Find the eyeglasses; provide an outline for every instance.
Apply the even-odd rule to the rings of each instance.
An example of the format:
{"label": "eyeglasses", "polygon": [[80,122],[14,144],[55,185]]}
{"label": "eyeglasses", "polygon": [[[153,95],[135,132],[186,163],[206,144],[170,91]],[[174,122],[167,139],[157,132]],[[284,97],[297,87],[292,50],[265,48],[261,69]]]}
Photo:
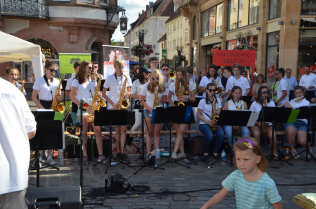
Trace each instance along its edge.
{"label": "eyeglasses", "polygon": [[275,73],[275,75],[278,75],[280,73]]}
{"label": "eyeglasses", "polygon": [[50,72],[54,73],[52,72],[57,72],[57,70],[52,69],[48,69],[50,70]]}
{"label": "eyeglasses", "polygon": [[265,94],[269,94],[269,91],[263,91],[260,93]]}
{"label": "eyeglasses", "polygon": [[88,67],[89,70],[92,70],[92,67]]}
{"label": "eyeglasses", "polygon": [[217,90],[213,89],[206,89],[210,92],[215,92]]}
{"label": "eyeglasses", "polygon": [[166,68],[163,68],[162,71],[168,71],[170,69]]}
{"label": "eyeglasses", "polygon": [[154,78],[154,77],[151,79],[159,81],[159,78]]}

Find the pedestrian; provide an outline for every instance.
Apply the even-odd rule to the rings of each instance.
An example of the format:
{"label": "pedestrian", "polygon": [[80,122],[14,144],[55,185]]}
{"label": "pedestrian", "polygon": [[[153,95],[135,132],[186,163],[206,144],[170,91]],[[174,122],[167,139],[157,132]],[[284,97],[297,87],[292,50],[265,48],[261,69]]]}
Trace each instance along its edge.
{"label": "pedestrian", "polygon": [[238,169],[230,174],[222,183],[223,187],[221,191],[213,196],[207,203],[205,203],[201,209],[207,209],[219,203],[231,192],[235,192],[236,202],[237,208],[269,208],[280,209],[282,208],[281,199],[274,181],[270,177],[266,172],[268,168],[268,163],[257,140],[251,137],[243,137],[237,141],[234,147],[234,163]]}
{"label": "pedestrian", "polygon": [[1,78],[0,79],[0,134],[1,132],[0,141],[0,171],[1,175],[0,182],[0,209],[27,209],[24,198],[28,184],[28,171],[30,160],[30,150],[29,139],[31,139],[35,136],[36,130],[36,122],[34,116],[31,111],[23,94],[15,86]]}
{"label": "pedestrian", "polygon": [[291,76],[292,70],[289,68],[287,68],[286,71],[286,77],[284,77],[285,81],[288,83],[290,90],[289,96],[289,100],[295,99],[294,98],[294,88],[298,85],[297,81],[295,77]]}
{"label": "pedestrian", "polygon": [[311,73],[310,66],[305,66],[305,75],[302,76],[300,80],[299,86],[301,86],[305,89],[306,93],[306,99],[310,102],[312,98],[315,98],[315,94],[316,80],[316,75]]}

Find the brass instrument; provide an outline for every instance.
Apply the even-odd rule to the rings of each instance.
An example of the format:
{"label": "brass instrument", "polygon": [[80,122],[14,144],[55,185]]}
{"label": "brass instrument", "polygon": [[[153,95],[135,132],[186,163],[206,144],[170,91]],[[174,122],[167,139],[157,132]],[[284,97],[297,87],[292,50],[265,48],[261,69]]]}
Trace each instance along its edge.
{"label": "brass instrument", "polygon": [[25,80],[23,80],[21,84],[20,91],[23,93],[25,82]]}
{"label": "brass instrument", "polygon": [[[268,127],[269,123],[267,122],[265,122],[264,125],[261,130],[261,134],[264,135],[266,134],[264,133],[268,133]],[[267,99],[265,105],[267,108]]]}
{"label": "brass instrument", "polygon": [[99,79],[98,83],[97,84],[95,92],[93,97],[92,102],[90,106],[92,111],[88,116],[88,122],[90,123],[94,123],[94,118],[95,118],[94,114],[95,110],[98,110],[99,112],[100,107],[106,107],[107,105],[105,100],[101,98],[98,98],[97,94],[100,92],[101,83],[102,77],[101,75],[97,75]]}
{"label": "brass instrument", "polygon": [[[236,129],[234,131],[234,136],[240,136],[241,132],[241,127],[240,126],[236,126]],[[243,101],[242,99],[241,101],[241,107],[238,106],[238,110],[241,109],[242,109]]]}
{"label": "brass instrument", "polygon": [[219,94],[220,92],[220,90],[218,86],[219,79],[217,83],[216,83],[215,79],[213,79],[216,85],[215,92],[215,94]]}
{"label": "brass instrument", "polygon": [[124,99],[124,95],[126,87],[127,82],[127,78],[124,74],[123,76],[125,77],[125,80],[122,86],[122,87],[119,98],[118,105],[117,105],[119,110],[123,110],[127,108],[128,108],[129,104],[129,101],[126,99]]}
{"label": "brass instrument", "polygon": [[175,80],[176,79],[176,75],[174,71],[170,71],[168,74],[168,78],[171,80]]}
{"label": "brass instrument", "polygon": [[212,132],[214,132],[214,134],[217,130],[217,124],[219,117],[220,116],[216,115],[216,99],[214,95],[213,100],[212,114],[212,118],[211,119],[213,123],[213,126],[211,128]]}
{"label": "brass instrument", "polygon": [[153,108],[161,107],[157,104],[158,96],[158,92],[159,94],[158,90],[159,86],[157,84],[156,90],[155,97],[153,105]]}
{"label": "brass instrument", "polygon": [[64,112],[65,110],[65,106],[61,103],[63,102],[58,103],[57,99],[60,95],[62,81],[60,80],[62,79],[56,78],[55,79],[59,80],[59,83],[57,88],[56,91],[54,98],[52,102],[51,108],[49,109],[51,109],[55,112],[65,113]]}
{"label": "brass instrument", "polygon": [[179,88],[177,96],[178,98],[178,104],[176,105],[180,106],[184,106],[186,105],[182,102],[184,101],[180,101],[179,97],[182,96],[182,90],[181,85],[181,81],[179,81]]}

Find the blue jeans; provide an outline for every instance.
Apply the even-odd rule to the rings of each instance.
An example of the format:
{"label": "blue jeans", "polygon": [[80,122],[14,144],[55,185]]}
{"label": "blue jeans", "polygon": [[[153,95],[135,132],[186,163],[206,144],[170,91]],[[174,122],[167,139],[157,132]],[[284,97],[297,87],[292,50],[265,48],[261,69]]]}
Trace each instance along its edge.
{"label": "blue jeans", "polygon": [[[205,148],[204,153],[209,153],[209,151],[213,137],[214,136],[212,130],[211,132],[211,127],[207,124],[201,124],[199,125],[199,129],[204,135],[205,133]],[[224,140],[224,132],[221,126],[218,125],[217,128],[217,133],[216,131],[217,138],[216,143],[214,148],[213,153],[217,153],[219,152],[221,147]]]}
{"label": "blue jeans", "polygon": [[79,124],[78,115],[77,117],[77,112],[72,112],[71,115],[73,121],[73,125],[76,126],[77,124],[78,122]]}
{"label": "blue jeans", "polygon": [[[235,143],[235,136],[233,140],[232,139],[233,135],[232,130],[232,126],[224,126],[224,131],[226,135],[227,139],[228,142],[232,149]],[[242,126],[241,132],[241,136],[244,136],[249,137],[250,135],[250,134],[249,130],[247,126]]]}

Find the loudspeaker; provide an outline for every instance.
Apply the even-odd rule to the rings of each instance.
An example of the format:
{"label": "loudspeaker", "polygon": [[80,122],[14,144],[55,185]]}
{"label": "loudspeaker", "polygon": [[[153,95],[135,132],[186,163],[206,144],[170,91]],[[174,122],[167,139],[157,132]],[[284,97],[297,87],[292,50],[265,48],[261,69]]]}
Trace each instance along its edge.
{"label": "loudspeaker", "polygon": [[38,188],[28,188],[26,193],[25,198],[28,202],[27,203],[28,209],[32,209],[36,208],[41,209],[51,208],[66,209],[81,209],[81,191],[80,186],[65,186],[64,187],[60,187]]}

